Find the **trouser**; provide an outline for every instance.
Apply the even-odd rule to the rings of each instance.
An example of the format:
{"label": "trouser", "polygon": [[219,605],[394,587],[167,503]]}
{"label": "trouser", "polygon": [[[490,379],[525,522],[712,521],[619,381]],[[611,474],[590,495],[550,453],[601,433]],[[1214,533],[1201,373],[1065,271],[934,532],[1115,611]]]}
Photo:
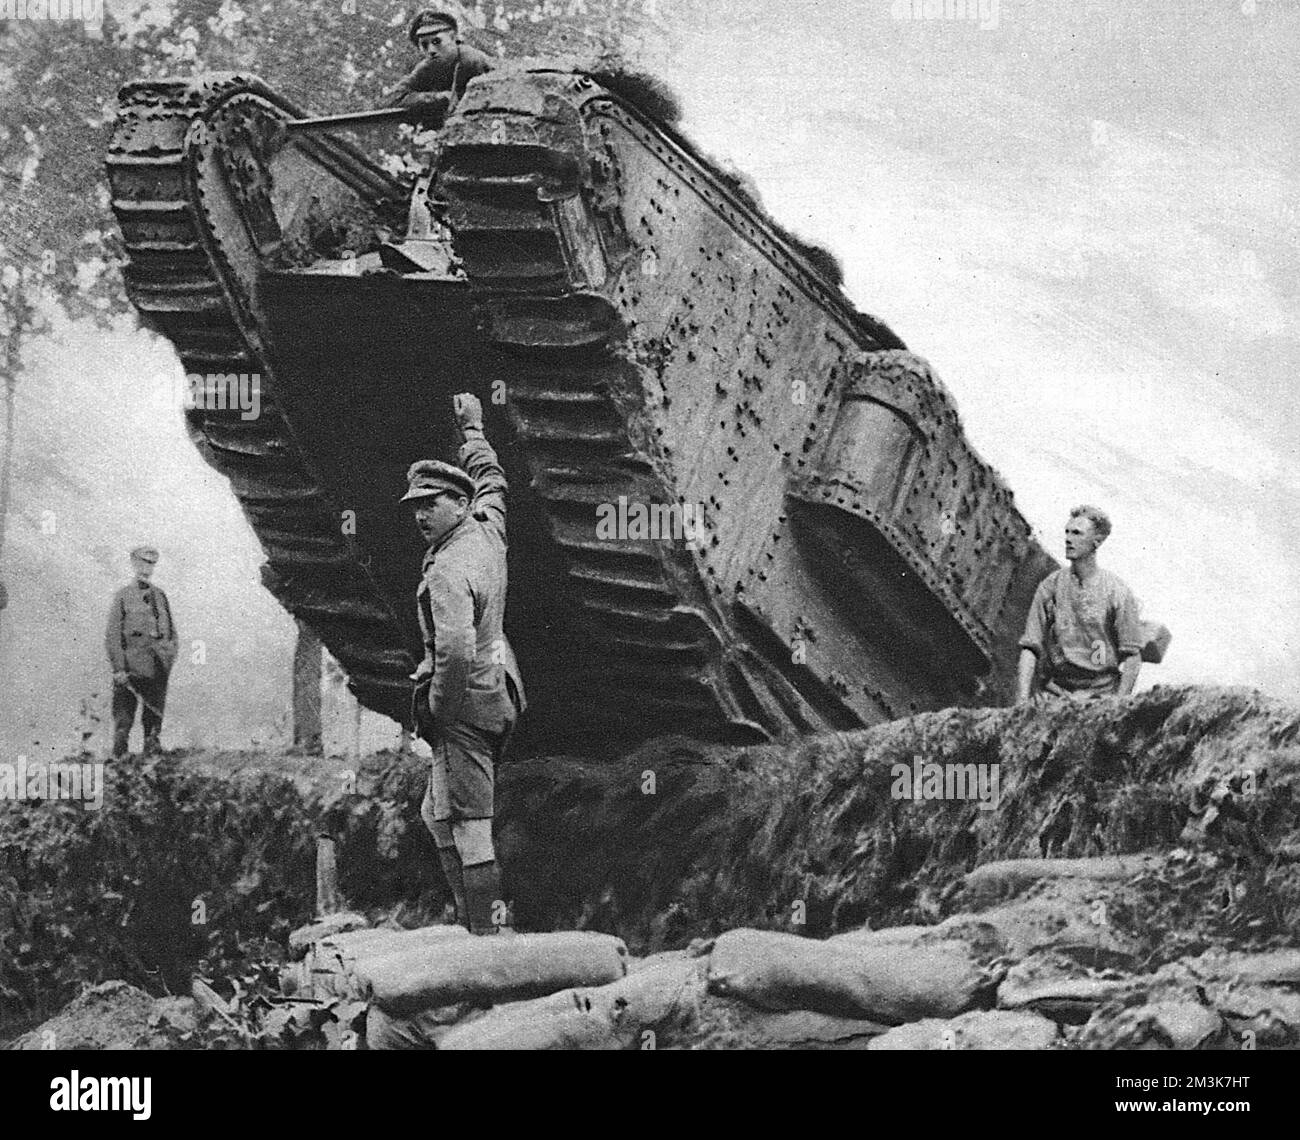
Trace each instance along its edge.
{"label": "trouser", "polygon": [[475,934],[493,934],[505,920],[505,906],[500,896],[500,883],[492,837],[495,768],[504,755],[513,727],[497,734],[462,722],[445,727],[434,738],[426,737],[433,751],[430,776],[420,813],[438,848],[439,860],[454,897],[458,920]]}
{"label": "trouser", "polygon": [[1043,690],[1048,695],[1068,698],[1083,701],[1114,695],[1119,691],[1120,675],[1114,673],[1113,677],[1108,676],[1104,682],[1092,682],[1085,684],[1079,684],[1063,678],[1050,678],[1044,683]]}
{"label": "trouser", "polygon": [[164,674],[150,679],[130,678],[130,685],[114,683],[112,697],[112,713],[114,732],[112,756],[121,757],[127,755],[129,737],[133,726],[138,705],[142,705],[141,720],[144,736],[144,753],[149,754],[159,751],[168,677]]}

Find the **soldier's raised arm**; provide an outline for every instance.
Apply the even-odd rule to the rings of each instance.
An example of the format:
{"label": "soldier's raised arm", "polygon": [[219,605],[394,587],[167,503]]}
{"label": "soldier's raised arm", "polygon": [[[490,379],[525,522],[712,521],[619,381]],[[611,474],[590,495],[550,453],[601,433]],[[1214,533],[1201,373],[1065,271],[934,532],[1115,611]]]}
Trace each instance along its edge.
{"label": "soldier's raised arm", "polygon": [[482,407],[479,399],[470,393],[459,393],[454,398],[455,414],[465,440],[459,451],[459,464],[475,481],[476,493],[470,512],[495,533],[506,545],[506,498],[508,483],[495,451],[487,440],[483,428]]}

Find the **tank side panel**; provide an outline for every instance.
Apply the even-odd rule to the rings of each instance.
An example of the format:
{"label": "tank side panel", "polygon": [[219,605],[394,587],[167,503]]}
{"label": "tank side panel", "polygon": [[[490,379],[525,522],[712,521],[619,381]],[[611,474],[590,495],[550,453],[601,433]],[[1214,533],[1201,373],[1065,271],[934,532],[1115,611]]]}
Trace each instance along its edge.
{"label": "tank side panel", "polygon": [[[792,527],[787,492],[790,480],[803,475],[827,440],[839,408],[847,361],[862,357],[862,348],[834,316],[785,277],[767,254],[744,235],[667,151],[657,151],[616,124],[607,134],[617,160],[625,227],[639,251],[625,263],[616,292],[643,370],[646,407],[662,430],[662,448],[680,499],[701,507],[708,524],[696,563],[721,609],[733,616],[735,602],[769,629],[777,644],[768,649],[806,685],[828,689],[868,723],[967,695],[946,681],[944,661],[919,670],[894,654],[879,625],[845,620],[846,581],[839,581],[823,550],[805,549]],[[881,477],[898,478],[882,464]]]}

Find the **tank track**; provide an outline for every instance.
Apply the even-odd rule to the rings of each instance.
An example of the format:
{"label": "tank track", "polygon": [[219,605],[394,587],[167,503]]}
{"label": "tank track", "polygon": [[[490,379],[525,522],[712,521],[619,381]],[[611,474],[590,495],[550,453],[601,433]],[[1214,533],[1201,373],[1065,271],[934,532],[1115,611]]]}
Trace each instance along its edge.
{"label": "tank track", "polygon": [[[229,480],[266,554],[262,582],[288,611],[311,626],[348,674],[350,688],[364,705],[403,721],[408,718],[410,654],[389,604],[377,590],[355,545],[343,532],[338,509],[300,451],[275,396],[273,363],[249,310],[247,290],[233,266],[239,254],[224,247],[213,218],[214,201],[223,193],[209,151],[223,107],[238,99],[255,101],[259,109],[282,118],[301,117],[297,110],[257,82],[235,75],[198,80],[132,83],[122,89],[119,114],[106,159],[114,209],[130,261],[125,272],[128,293],[145,321],[176,344],[186,374],[258,374],[261,378],[261,415],[244,421],[238,409],[186,409],[188,433],[206,461]],[[350,186],[373,207],[392,216],[400,206],[403,190],[354,149],[332,138],[310,141],[311,158]]]}
{"label": "tank track", "polygon": [[[733,740],[768,739],[790,733],[860,726],[861,718],[831,693],[810,695],[727,626],[688,547],[682,542],[603,541],[592,536],[597,506],[621,501],[668,504],[680,502],[658,459],[664,452],[648,423],[637,365],[619,353],[624,320],[615,304],[591,284],[613,274],[614,269],[582,263],[581,247],[565,234],[559,211],[549,205],[575,193],[580,173],[568,148],[516,138],[505,140],[491,102],[478,112],[470,99],[462,103],[461,122],[447,132],[435,185],[481,316],[485,337],[519,361],[519,372],[508,385],[507,406],[565,564],[569,587],[589,623],[594,695],[639,736],[676,731]],[[790,257],[789,272],[805,275],[827,305],[853,310]],[[618,102],[606,97],[600,106],[615,110]],[[902,345],[884,329],[882,339]],[[569,76],[580,87],[591,81]]]}

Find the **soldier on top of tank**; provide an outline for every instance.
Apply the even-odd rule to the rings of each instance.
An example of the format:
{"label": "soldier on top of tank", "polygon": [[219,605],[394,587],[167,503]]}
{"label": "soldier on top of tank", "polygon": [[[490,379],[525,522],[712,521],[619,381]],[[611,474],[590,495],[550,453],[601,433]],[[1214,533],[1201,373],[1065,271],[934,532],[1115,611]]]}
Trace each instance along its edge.
{"label": "soldier on top of tank", "polygon": [[1096,507],[1080,506],[1071,511],[1065,531],[1065,553],[1070,567],[1052,572],[1038,585],[1019,644],[1018,701],[1027,702],[1040,692],[1079,699],[1132,693],[1141,666],[1144,634],[1136,596],[1117,575],[1097,565],[1097,551],[1112,530],[1108,516]]}
{"label": "soldier on top of tank", "polygon": [[490,71],[494,64],[489,56],[463,41],[456,18],[446,13],[424,8],[413,18],[408,29],[408,38],[425,57],[399,84],[384,93],[384,107],[410,107],[412,120],[429,127],[440,126],[465,89],[470,79]]}

